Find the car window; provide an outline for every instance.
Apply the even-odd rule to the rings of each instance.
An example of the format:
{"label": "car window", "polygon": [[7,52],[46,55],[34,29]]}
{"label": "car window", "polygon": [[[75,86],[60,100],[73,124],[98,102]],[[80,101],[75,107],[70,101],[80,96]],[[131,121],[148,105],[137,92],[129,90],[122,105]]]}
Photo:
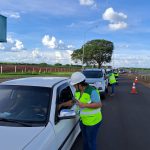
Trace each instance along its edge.
{"label": "car window", "polygon": [[86,78],[99,78],[103,77],[103,72],[101,71],[83,71],[83,75],[84,74]]}
{"label": "car window", "polygon": [[58,118],[57,117],[59,113],[62,109],[69,109],[73,106],[68,104],[72,103],[71,102],[73,98],[73,94],[69,85],[60,89],[58,89],[57,94],[56,109],[56,119],[57,121],[55,122],[58,122]]}
{"label": "car window", "polygon": [[21,86],[0,86],[0,118],[2,118],[20,121],[29,122],[33,124],[42,123],[46,121],[48,112],[48,108],[50,99],[50,95],[51,91],[50,88],[35,87]]}

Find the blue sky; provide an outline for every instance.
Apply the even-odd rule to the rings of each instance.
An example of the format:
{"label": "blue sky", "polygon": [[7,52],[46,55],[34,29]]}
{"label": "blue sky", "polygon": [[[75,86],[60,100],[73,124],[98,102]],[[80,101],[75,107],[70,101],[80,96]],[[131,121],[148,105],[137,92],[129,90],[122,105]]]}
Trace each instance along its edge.
{"label": "blue sky", "polygon": [[74,63],[70,56],[74,49],[80,48],[87,41],[95,39],[105,39],[113,42],[115,47],[113,57],[113,61],[110,63],[115,67],[143,67],[150,68],[150,46],[149,42],[150,36],[150,17],[149,13],[150,3],[148,0],[143,1],[139,0],[73,0],[9,0],[0,0],[0,14],[7,16],[7,43],[0,43],[0,61],[9,62],[41,63],[43,62],[51,64],[58,63],[67,64]]}

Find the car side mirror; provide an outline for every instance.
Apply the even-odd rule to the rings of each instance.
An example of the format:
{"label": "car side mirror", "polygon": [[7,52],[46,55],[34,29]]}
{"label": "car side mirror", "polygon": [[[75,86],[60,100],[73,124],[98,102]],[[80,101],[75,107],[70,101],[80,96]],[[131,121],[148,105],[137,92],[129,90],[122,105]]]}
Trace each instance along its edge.
{"label": "car side mirror", "polygon": [[66,109],[62,109],[60,112],[59,117],[58,115],[59,119],[71,119],[76,117],[76,112],[74,110]]}

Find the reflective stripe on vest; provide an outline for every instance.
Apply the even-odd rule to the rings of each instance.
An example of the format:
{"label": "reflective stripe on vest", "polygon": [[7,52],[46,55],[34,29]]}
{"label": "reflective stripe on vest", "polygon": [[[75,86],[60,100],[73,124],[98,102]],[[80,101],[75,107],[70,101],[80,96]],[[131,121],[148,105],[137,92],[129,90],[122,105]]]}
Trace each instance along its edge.
{"label": "reflective stripe on vest", "polygon": [[95,109],[89,112],[84,112],[83,110],[85,109],[81,109],[80,114],[81,115],[92,115],[97,113],[100,112],[100,108],[96,109]]}

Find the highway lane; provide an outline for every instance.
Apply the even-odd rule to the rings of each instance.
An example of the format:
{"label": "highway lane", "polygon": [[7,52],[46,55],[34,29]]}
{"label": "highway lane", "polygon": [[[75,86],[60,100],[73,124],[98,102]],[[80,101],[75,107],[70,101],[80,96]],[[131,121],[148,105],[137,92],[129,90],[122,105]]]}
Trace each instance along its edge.
{"label": "highway lane", "polygon": [[[120,84],[116,88],[116,95],[113,97],[107,96],[106,100],[103,101],[103,106],[102,110],[103,116],[103,122],[98,134],[97,143],[97,150],[150,150],[150,88],[148,88],[144,86],[139,83],[136,84],[136,88],[138,92],[138,94],[134,94],[136,95],[130,93],[132,87],[133,81],[129,80],[125,78],[120,78],[119,80]],[[81,150],[82,148],[82,139],[81,134],[77,139],[75,143],[72,148],[72,150]]]}

